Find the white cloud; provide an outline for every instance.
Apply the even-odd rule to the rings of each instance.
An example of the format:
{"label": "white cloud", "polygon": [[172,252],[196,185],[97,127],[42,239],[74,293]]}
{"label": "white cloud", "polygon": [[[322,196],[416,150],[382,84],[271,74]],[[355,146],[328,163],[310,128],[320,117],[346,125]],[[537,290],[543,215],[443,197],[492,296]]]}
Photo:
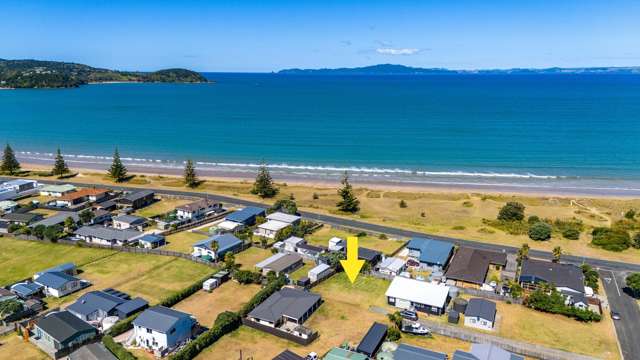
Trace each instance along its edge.
{"label": "white cloud", "polygon": [[415,48],[377,48],[376,51],[377,53],[385,55],[412,55],[416,54],[420,52],[420,50]]}

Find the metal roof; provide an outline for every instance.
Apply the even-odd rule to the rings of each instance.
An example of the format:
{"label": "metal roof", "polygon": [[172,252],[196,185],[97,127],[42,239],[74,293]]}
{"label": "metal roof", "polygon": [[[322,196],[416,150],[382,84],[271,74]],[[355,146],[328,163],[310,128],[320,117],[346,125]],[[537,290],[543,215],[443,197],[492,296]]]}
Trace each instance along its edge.
{"label": "metal roof", "polygon": [[442,308],[445,306],[448,296],[450,288],[444,285],[425,282],[400,276],[395,276],[385,294],[386,296],[406,300],[425,305]]}
{"label": "metal roof", "polygon": [[312,308],[315,304],[319,302],[321,298],[318,294],[291,288],[283,288],[272,295],[251,311],[247,316],[271,322],[276,322],[284,316],[296,319],[300,318]]}
{"label": "metal roof", "polygon": [[139,239],[140,242],[156,243],[161,242],[166,239],[163,236],[155,234],[146,234],[140,238]]}
{"label": "metal roof", "polygon": [[263,214],[267,211],[263,208],[255,207],[246,207],[242,209],[234,212],[226,216],[225,219],[231,221],[240,223],[244,223],[253,217]]}
{"label": "metal roof", "polygon": [[373,322],[375,323],[370,327],[368,331],[361,341],[356,349],[357,352],[365,354],[370,357],[373,357],[386,337],[388,326],[377,322]]}
{"label": "metal roof", "polygon": [[121,312],[125,314],[130,314],[148,306],[148,302],[140,297],[135,298],[127,301],[123,303],[116,306],[116,310]]}
{"label": "metal roof", "polygon": [[48,226],[52,226],[65,223],[64,222],[68,217],[72,218],[74,222],[78,222],[80,220],[79,215],[75,212],[58,212],[56,214],[36,222],[31,225],[33,227],[40,225]]}
{"label": "metal roof", "polygon": [[215,254],[220,254],[242,244],[242,241],[232,234],[228,233],[212,236],[206,239],[193,244],[194,247],[200,247],[205,248],[211,250],[211,243],[215,241],[218,245],[218,249]]}
{"label": "metal roof", "polygon": [[154,191],[150,190],[139,190],[141,191],[132,192],[121,198],[121,200],[124,200],[132,202],[144,198],[148,196],[154,195]]}
{"label": "metal roof", "polygon": [[155,306],[147,309],[138,316],[133,322],[134,325],[154,330],[161,333],[166,333],[183,319],[188,319],[195,322],[189,314],[161,306]]}
{"label": "metal roof", "polygon": [[493,344],[487,344],[473,343],[470,351],[466,352],[459,350],[455,352],[452,360],[524,360],[525,358],[519,355],[513,354]]}
{"label": "metal roof", "polygon": [[395,360],[447,360],[447,355],[443,353],[436,352],[426,349],[402,343],[401,343],[395,351],[393,358]]}
{"label": "metal roof", "polygon": [[[302,262],[302,257],[297,254],[288,254],[280,253],[282,254],[277,254],[257,264],[256,263],[256,267],[261,269],[266,268],[277,273],[286,269],[299,262]],[[276,256],[281,255],[283,256]]]}
{"label": "metal roof", "polygon": [[142,223],[146,222],[146,219],[142,217],[133,215],[123,214],[113,218],[113,221],[123,222],[124,223],[131,224]]}
{"label": "metal roof", "polygon": [[113,355],[102,343],[92,343],[83,346],[73,352],[68,356],[69,360],[117,360],[118,358]]}
{"label": "metal roof", "polygon": [[52,313],[39,320],[35,325],[38,327],[58,342],[63,342],[77,335],[78,333],[91,332],[97,333],[97,330],[87,323],[67,311],[61,311]]}
{"label": "metal roof", "polygon": [[11,291],[12,291],[18,295],[23,297],[27,297],[32,295],[40,291],[43,287],[43,286],[35,283],[29,282],[25,282],[21,283],[18,283],[11,286]]}
{"label": "metal roof", "polygon": [[421,262],[443,266],[447,263],[454,247],[452,243],[432,239],[422,238],[414,238],[407,244],[407,248],[420,251],[419,261]]}
{"label": "metal roof", "polygon": [[272,359],[275,360],[304,360],[306,359],[298,355],[287,349]]}
{"label": "metal roof", "polygon": [[310,270],[309,270],[308,274],[314,274],[318,275],[325,271],[326,271],[332,268],[330,266],[326,264],[320,264]]}
{"label": "metal roof", "polygon": [[273,220],[288,223],[290,224],[297,221],[301,219],[301,217],[296,215],[293,215],[281,212],[275,212],[271,214],[269,214],[266,218],[269,220]]}
{"label": "metal roof", "polygon": [[485,280],[490,264],[502,265],[506,265],[506,253],[475,249],[467,247],[460,247],[456,252],[451,261],[444,276],[452,279],[477,284],[483,284]]}
{"label": "metal roof", "polygon": [[325,356],[322,360],[368,360],[369,358],[365,355],[337,347],[330,350]]}
{"label": "metal roof", "polygon": [[77,301],[68,306],[67,310],[71,311],[72,313],[85,316],[93,313],[99,310],[109,313],[120,304],[126,302],[127,300],[121,298],[101,291],[92,291],[86,293],[79,297]]}
{"label": "metal roof", "polygon": [[485,299],[479,298],[471,298],[468,302],[465,312],[465,316],[472,317],[477,317],[493,322],[495,321],[496,311],[496,304],[493,302]]}
{"label": "metal roof", "polygon": [[523,262],[520,274],[520,281],[535,282],[542,281],[557,287],[566,287],[582,293],[584,292],[584,276],[581,268],[575,265],[558,263],[547,261],[531,259],[526,259]]}
{"label": "metal roof", "polygon": [[35,274],[39,275],[43,274],[47,272],[64,272],[75,271],[76,267],[76,265],[75,264],[71,262],[67,262],[56,266],[54,267],[43,270]]}
{"label": "metal roof", "polygon": [[75,234],[81,236],[88,236],[95,237],[101,239],[113,241],[120,241],[124,242],[129,241],[133,239],[142,235],[143,233],[130,229],[126,229],[122,230],[98,225],[94,225],[92,226],[84,226],[75,231]]}
{"label": "metal roof", "polygon": [[69,282],[74,281],[80,280],[76,278],[63,272],[46,272],[38,277],[35,282],[43,286],[51,288],[58,289],[62,287]]}

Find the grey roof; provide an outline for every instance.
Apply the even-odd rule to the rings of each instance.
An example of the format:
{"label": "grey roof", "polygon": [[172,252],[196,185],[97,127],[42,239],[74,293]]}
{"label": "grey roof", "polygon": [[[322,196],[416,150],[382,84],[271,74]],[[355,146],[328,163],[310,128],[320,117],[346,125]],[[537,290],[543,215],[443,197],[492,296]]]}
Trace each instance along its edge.
{"label": "grey roof", "polygon": [[221,203],[211,199],[205,198],[206,199],[201,199],[193,202],[176,207],[176,210],[181,210],[187,212],[193,212],[212,207],[221,206]]}
{"label": "grey roof", "polygon": [[147,221],[146,220],[145,218],[133,215],[129,215],[125,214],[124,215],[120,215],[114,218],[113,217],[113,221],[124,222],[122,223],[133,224],[143,223]]}
{"label": "grey roof", "polygon": [[305,360],[305,358],[294,353],[287,349],[282,352],[272,359],[273,360]]}
{"label": "grey roof", "polygon": [[53,338],[59,342],[63,342],[81,332],[97,332],[97,330],[87,323],[67,311],[58,312],[52,313],[39,320],[36,325]]}
{"label": "grey roof", "polygon": [[138,239],[140,242],[157,243],[161,242],[165,240],[165,237],[161,235],[151,234],[147,234]]}
{"label": "grey roof", "polygon": [[117,306],[116,305],[116,310],[121,312],[125,314],[130,314],[139,310],[147,307],[148,306],[148,302],[140,297],[135,298],[127,301]]}
{"label": "grey roof", "polygon": [[394,353],[393,359],[396,360],[447,360],[447,355],[443,353],[436,352],[426,349],[402,343],[398,345],[398,346]]}
{"label": "grey roof", "polygon": [[584,292],[584,276],[581,268],[575,265],[570,264],[556,263],[548,261],[529,259],[523,260],[520,276],[521,281],[543,281],[549,284],[552,284],[557,287],[566,287],[580,292]]}
{"label": "grey roof", "polygon": [[381,252],[376,250],[360,247],[359,247],[358,251],[358,255],[359,259],[365,260],[369,262],[374,261],[376,258],[381,256],[382,254]]}
{"label": "grey roof", "polygon": [[468,302],[465,312],[465,316],[476,317],[488,320],[494,323],[496,312],[496,304],[493,302],[485,299],[479,298],[471,298]]}
{"label": "grey roof", "polygon": [[388,326],[377,322],[373,322],[375,323],[370,327],[368,331],[360,342],[356,349],[357,352],[365,354],[370,357],[374,355],[384,340],[387,334]]}
{"label": "grey roof", "polygon": [[75,231],[75,234],[81,236],[90,236],[106,240],[117,241],[128,241],[139,236],[144,234],[135,230],[127,229],[122,230],[98,225],[94,225],[92,226],[84,226]]}
{"label": "grey roof", "polygon": [[51,288],[58,289],[65,285],[67,283],[71,281],[75,281],[80,280],[66,273],[62,272],[48,272],[39,276],[35,281],[37,283],[43,286]]}
{"label": "grey roof", "polygon": [[467,247],[460,247],[456,252],[449,265],[445,274],[447,278],[478,284],[484,283],[490,264],[502,265],[506,265],[506,253],[475,249]]}
{"label": "grey roof", "polygon": [[95,205],[103,208],[109,208],[114,207],[116,206],[116,202],[113,200],[104,200],[106,201],[99,202]]}
{"label": "grey roof", "polygon": [[120,304],[125,302],[127,300],[101,291],[92,291],[82,295],[79,299],[68,307],[68,310],[75,314],[88,315],[98,310],[101,310],[108,313],[118,306]]}
{"label": "grey roof", "polygon": [[270,270],[278,273],[284,270],[289,268],[295,264],[302,261],[302,257],[297,254],[287,254],[281,253],[272,256],[269,258],[255,265],[258,268],[266,268]]}
{"label": "grey roof", "polygon": [[166,333],[183,319],[188,319],[195,322],[189,314],[165,307],[161,306],[155,306],[147,309],[138,316],[133,322],[133,325],[151,329],[161,333]]}
{"label": "grey roof", "polygon": [[68,356],[69,360],[118,360],[102,343],[91,343],[83,346],[73,352]]}
{"label": "grey roof", "polygon": [[39,219],[42,218],[42,214],[30,213],[21,213],[11,212],[13,213],[5,214],[1,219],[6,221],[11,222],[30,223]]}
{"label": "grey roof", "polygon": [[142,191],[138,191],[130,193],[123,197],[122,200],[126,200],[132,202],[143,198],[154,194],[154,191],[150,190],[140,190]]}
{"label": "grey roof", "polygon": [[523,356],[513,354],[493,344],[477,344],[472,344],[470,353],[458,350],[454,353],[452,360],[525,360]]}
{"label": "grey roof", "polygon": [[296,319],[299,319],[321,299],[320,295],[313,293],[291,288],[284,288],[273,294],[250,312],[248,316],[271,322],[276,322],[284,316]]}
{"label": "grey roof", "polygon": [[39,225],[50,226],[61,224],[63,224],[66,219],[70,217],[77,223],[80,219],[76,212],[59,212],[56,214],[36,222],[31,225],[32,228]]}
{"label": "grey roof", "polygon": [[307,243],[302,243],[297,245],[298,248],[303,249],[309,252],[320,253],[326,250],[326,248],[319,246],[312,245]]}

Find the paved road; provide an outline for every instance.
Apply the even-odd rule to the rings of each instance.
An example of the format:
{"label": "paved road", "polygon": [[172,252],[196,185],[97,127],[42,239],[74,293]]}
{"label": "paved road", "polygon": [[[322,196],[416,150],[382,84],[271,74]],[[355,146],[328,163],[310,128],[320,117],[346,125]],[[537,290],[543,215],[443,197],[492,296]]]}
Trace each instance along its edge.
{"label": "paved road", "polygon": [[640,359],[640,308],[636,302],[637,301],[625,292],[625,278],[628,273],[624,272],[614,272],[606,270],[601,270],[600,273],[611,309],[613,311],[619,312],[622,320],[614,321],[614,323],[624,359],[627,360],[636,360]]}

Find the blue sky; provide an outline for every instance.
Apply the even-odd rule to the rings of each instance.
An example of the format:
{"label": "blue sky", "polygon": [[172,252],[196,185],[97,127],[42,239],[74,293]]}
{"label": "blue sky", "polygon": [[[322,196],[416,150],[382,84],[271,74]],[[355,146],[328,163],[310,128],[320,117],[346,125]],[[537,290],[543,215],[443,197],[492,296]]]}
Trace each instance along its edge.
{"label": "blue sky", "polygon": [[97,66],[127,70],[152,70],[170,67],[185,67],[201,71],[273,71],[285,68],[348,67],[384,63],[395,63],[416,66],[461,69],[562,66],[625,66],[640,65],[640,1],[561,1],[426,1],[356,1],[350,0],[298,1],[146,1],[75,1],[65,0],[47,1],[1,0],[0,5],[0,58],[36,58],[79,62]]}

